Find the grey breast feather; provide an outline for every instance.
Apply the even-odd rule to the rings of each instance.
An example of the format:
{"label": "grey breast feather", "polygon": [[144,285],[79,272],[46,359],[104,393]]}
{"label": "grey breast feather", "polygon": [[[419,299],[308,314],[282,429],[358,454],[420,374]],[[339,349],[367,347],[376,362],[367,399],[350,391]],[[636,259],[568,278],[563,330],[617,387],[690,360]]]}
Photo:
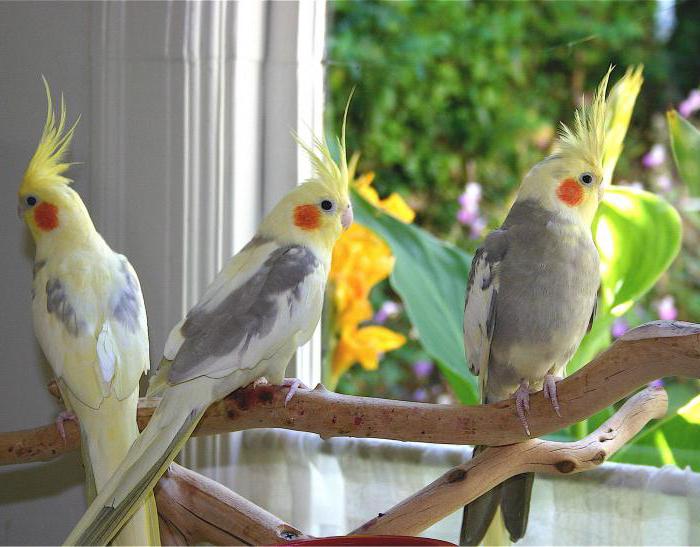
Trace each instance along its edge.
{"label": "grey breast feather", "polygon": [[169,370],[168,381],[174,384],[206,374],[205,362],[208,357],[228,355],[236,351],[245,352],[254,338],[267,336],[277,324],[280,316],[280,306],[283,302],[291,308],[299,301],[304,280],[321,264],[309,247],[290,245],[274,250],[251,278],[229,294],[213,310],[197,305],[191,310],[181,328],[184,340]]}

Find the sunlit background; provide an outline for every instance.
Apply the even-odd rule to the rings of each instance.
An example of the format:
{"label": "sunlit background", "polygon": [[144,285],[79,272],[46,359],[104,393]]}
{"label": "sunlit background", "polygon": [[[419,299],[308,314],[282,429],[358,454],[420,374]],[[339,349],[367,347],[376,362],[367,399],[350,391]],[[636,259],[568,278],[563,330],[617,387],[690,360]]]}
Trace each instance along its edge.
{"label": "sunlit background", "polygon": [[[683,180],[674,162],[666,111],[676,109],[682,129],[700,122],[700,1],[629,2],[358,2],[330,1],[326,62],[328,95],[326,129],[335,133],[350,91],[356,88],[348,118],[348,148],[359,152],[357,192],[369,202],[404,222],[415,225],[462,250],[467,262],[487,232],[501,225],[524,173],[550,151],[559,121],[570,122],[575,107],[590,93],[610,65],[614,65],[613,84],[630,67],[642,64],[644,81],[613,179],[614,184],[649,191],[629,203],[628,195],[609,191],[605,214],[593,227],[606,268],[618,268],[616,292],[624,281],[625,298],[613,296],[569,369],[570,373],[631,327],[657,318],[700,322],[700,205],[699,180]],[[345,393],[431,402],[475,402],[475,379],[445,362],[451,359],[430,349],[439,346],[407,310],[407,274],[398,273],[401,252],[413,253],[418,278],[423,251],[405,241],[406,235],[385,224],[383,238],[364,225],[361,210],[359,225],[344,236],[336,251],[340,265],[334,271],[324,330],[326,383]],[[672,413],[617,456],[618,461],[653,464],[674,463],[700,470],[697,381],[667,380]],[[610,410],[557,436],[565,438],[579,437],[609,415]],[[455,286],[452,304],[462,307],[465,285],[446,279]],[[455,326],[438,315],[439,327],[453,334]],[[455,276],[460,270],[460,257],[455,257]]]}

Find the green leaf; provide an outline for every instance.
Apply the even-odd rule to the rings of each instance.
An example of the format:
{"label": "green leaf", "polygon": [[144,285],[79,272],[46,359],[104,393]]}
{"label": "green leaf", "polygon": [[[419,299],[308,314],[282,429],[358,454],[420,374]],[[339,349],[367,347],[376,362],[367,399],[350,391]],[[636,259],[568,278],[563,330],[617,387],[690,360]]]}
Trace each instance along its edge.
{"label": "green leaf", "polygon": [[700,196],[700,132],[689,122],[678,114],[674,109],[667,113],[667,120],[669,128],[669,132],[674,159],[681,177],[687,186],[691,194],[695,196]]}
{"label": "green leaf", "polygon": [[646,293],[666,270],[678,253],[681,245],[681,219],[675,208],[659,196],[652,193],[627,187],[608,187],[593,224],[593,234],[601,259],[601,308],[602,315],[609,312],[616,317],[621,315],[631,307],[634,302]]}
{"label": "green leaf", "polygon": [[401,297],[410,320],[416,330],[424,348],[434,359],[462,402],[467,403],[479,403],[476,378],[469,373],[464,354],[462,327],[466,282],[472,258],[456,247],[439,240],[424,230],[414,225],[406,224],[374,207],[353,191],[352,199],[356,220],[380,236],[389,246],[396,259],[395,266],[390,278],[391,286]]}
{"label": "green leaf", "polygon": [[593,224],[593,235],[601,258],[601,294],[597,312],[591,331],[584,338],[576,354],[569,363],[567,370],[571,374],[586,364],[610,343],[610,328],[615,318],[623,314],[657,282],[679,252],[681,241],[681,219],[675,208],[658,195],[628,187],[614,186],[607,188]]}

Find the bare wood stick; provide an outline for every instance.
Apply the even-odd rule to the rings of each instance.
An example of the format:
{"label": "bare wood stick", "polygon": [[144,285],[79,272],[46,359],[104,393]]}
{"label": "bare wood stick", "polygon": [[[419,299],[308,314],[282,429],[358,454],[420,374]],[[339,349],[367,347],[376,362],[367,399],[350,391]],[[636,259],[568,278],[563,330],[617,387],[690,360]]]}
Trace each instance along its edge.
{"label": "bare wood stick", "polygon": [[565,443],[534,439],[513,445],[489,447],[472,460],[451,470],[415,494],[356,529],[352,534],[395,534],[416,535],[510,477],[525,472],[533,472],[557,475],[564,475],[588,470],[601,464],[640,431],[649,420],[663,417],[667,411],[668,401],[666,392],[661,388],[647,388],[630,398],[619,411],[592,433],[580,441]]}
{"label": "bare wood stick", "polygon": [[[250,387],[240,389],[210,407],[194,434],[204,435],[258,428],[281,428],[314,432],[325,438],[336,436],[369,437],[437,443],[502,445],[528,440],[516,416],[513,400],[474,406],[430,404],[346,396],[328,392],[321,385],[313,390],[299,390],[287,407],[283,403],[288,388],[264,385],[254,389]],[[557,384],[562,413],[561,419],[553,412],[549,401],[540,393],[531,396],[528,420],[533,437],[545,435],[589,417],[657,378],[668,376],[700,377],[700,324],[660,321],[647,324],[629,332],[577,373]],[[78,446],[77,426],[66,422],[67,439],[64,444],[53,425],[31,430],[0,434],[0,465],[51,459]],[[139,407],[139,427],[144,428],[158,401],[141,400]]]}
{"label": "bare wood stick", "polygon": [[161,518],[161,530],[165,530],[166,539],[161,537],[163,544],[192,545],[207,543],[218,545],[279,545],[285,542],[309,537],[273,515],[218,483],[210,479],[176,464],[172,464],[160,480],[155,490],[158,511]]}

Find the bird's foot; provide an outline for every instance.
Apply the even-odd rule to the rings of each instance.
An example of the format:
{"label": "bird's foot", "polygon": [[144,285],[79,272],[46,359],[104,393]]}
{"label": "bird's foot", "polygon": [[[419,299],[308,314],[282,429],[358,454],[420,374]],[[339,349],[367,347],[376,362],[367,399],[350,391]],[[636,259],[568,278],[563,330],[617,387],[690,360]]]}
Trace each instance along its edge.
{"label": "bird's foot", "polygon": [[289,390],[285,398],[284,406],[286,407],[288,403],[293,397],[297,391],[299,387],[305,389],[309,389],[306,385],[302,383],[299,379],[295,378],[285,378],[282,384],[285,387],[289,387]]}
{"label": "bird's foot", "polygon": [[530,431],[526,415],[529,411],[530,407],[529,402],[529,398],[530,394],[529,389],[529,385],[527,381],[523,380],[514,394],[516,402],[516,411],[521,423],[523,426],[528,436],[530,436]]}
{"label": "bird's foot", "polygon": [[557,390],[556,383],[562,380],[564,378],[556,376],[552,374],[547,374],[544,379],[543,392],[545,398],[550,400],[553,408],[557,415],[561,418],[560,407],[557,396]]}
{"label": "bird's foot", "polygon": [[263,376],[255,380],[252,384],[252,388],[256,390],[259,386],[268,385],[269,385],[269,382],[266,377]]}
{"label": "bird's foot", "polygon": [[61,411],[58,415],[55,421],[58,432],[65,444],[66,440],[66,434],[64,424],[67,421],[73,421],[78,424],[78,418],[73,412],[69,411]]}

